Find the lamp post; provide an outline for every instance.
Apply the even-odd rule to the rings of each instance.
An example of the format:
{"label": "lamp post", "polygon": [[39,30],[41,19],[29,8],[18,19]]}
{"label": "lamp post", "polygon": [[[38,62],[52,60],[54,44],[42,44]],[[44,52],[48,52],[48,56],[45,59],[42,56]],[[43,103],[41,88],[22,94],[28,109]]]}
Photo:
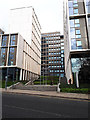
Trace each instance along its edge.
{"label": "lamp post", "polygon": [[43,63],[43,86],[44,84],[44,74],[45,76],[44,71],[44,67],[45,63]]}
{"label": "lamp post", "polygon": [[41,84],[41,66],[40,68],[40,86]]}
{"label": "lamp post", "polygon": [[43,68],[43,86],[44,84],[44,66]]}
{"label": "lamp post", "polygon": [[8,77],[8,70],[9,68],[7,66],[7,74],[5,78],[6,79],[5,82],[5,88],[7,91],[7,87]]}

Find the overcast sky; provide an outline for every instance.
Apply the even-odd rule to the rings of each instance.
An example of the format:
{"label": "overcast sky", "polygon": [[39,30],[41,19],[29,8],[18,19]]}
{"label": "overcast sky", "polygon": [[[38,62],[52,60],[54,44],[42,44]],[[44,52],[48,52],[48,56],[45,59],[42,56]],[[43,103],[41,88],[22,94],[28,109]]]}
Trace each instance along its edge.
{"label": "overcast sky", "polygon": [[7,31],[8,33],[9,17],[10,9],[15,8],[22,7],[33,6],[35,10],[35,12],[37,15],[42,28],[42,32],[44,33],[45,32],[51,32],[60,31],[62,35],[63,33],[63,0],[0,0],[0,28],[4,29],[6,33]]}

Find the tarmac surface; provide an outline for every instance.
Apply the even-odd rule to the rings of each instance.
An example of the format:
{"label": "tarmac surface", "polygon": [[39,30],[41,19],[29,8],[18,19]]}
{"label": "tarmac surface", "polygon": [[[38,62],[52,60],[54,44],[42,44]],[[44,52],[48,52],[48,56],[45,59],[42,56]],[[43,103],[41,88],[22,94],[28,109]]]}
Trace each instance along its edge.
{"label": "tarmac surface", "polygon": [[74,99],[78,99],[90,101],[90,94],[86,94],[74,93],[66,93],[54,91],[37,91],[27,90],[13,89],[7,89],[7,90],[0,88],[0,91],[3,92],[10,93],[23,94],[33,95],[44,96],[54,97],[63,98]]}
{"label": "tarmac surface", "polygon": [[14,117],[15,119],[15,120],[20,118],[22,119],[29,118],[56,118],[54,119],[59,118],[61,120],[61,119],[66,118],[65,120],[68,118],[68,120],[70,120],[74,118],[74,120],[79,120],[76,118],[81,118],[81,120],[88,120],[89,116],[89,104],[87,100],[72,99],[56,97],[40,96],[39,95],[19,94],[7,92],[2,92],[2,116],[3,120],[5,117],[7,119],[11,118],[13,120]]}

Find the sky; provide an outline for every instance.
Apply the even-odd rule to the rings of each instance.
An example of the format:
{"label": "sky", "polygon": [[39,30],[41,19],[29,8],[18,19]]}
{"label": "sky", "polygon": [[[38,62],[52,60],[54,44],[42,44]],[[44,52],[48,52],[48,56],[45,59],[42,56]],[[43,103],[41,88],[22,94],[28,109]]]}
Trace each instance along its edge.
{"label": "sky", "polygon": [[0,28],[1,28],[6,32],[8,32],[9,24],[10,9],[22,7],[33,6],[34,9],[36,14],[37,14],[38,19],[40,23],[42,29],[41,31],[42,33],[53,32],[60,31],[62,35],[63,33],[63,0],[0,0]]}

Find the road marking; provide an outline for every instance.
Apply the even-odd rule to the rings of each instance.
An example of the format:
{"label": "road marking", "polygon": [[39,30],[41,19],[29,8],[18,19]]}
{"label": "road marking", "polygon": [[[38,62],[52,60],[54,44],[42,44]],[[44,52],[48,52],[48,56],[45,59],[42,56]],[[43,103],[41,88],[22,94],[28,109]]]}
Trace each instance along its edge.
{"label": "road marking", "polygon": [[7,107],[11,108],[9,107],[13,108],[25,110],[30,110],[34,112],[38,112],[42,113],[46,114],[44,113],[53,115],[63,118],[70,118],[72,116],[67,115],[63,115],[55,113],[48,112],[44,111],[37,110],[28,108],[24,108],[15,106],[3,105],[3,106]]}

